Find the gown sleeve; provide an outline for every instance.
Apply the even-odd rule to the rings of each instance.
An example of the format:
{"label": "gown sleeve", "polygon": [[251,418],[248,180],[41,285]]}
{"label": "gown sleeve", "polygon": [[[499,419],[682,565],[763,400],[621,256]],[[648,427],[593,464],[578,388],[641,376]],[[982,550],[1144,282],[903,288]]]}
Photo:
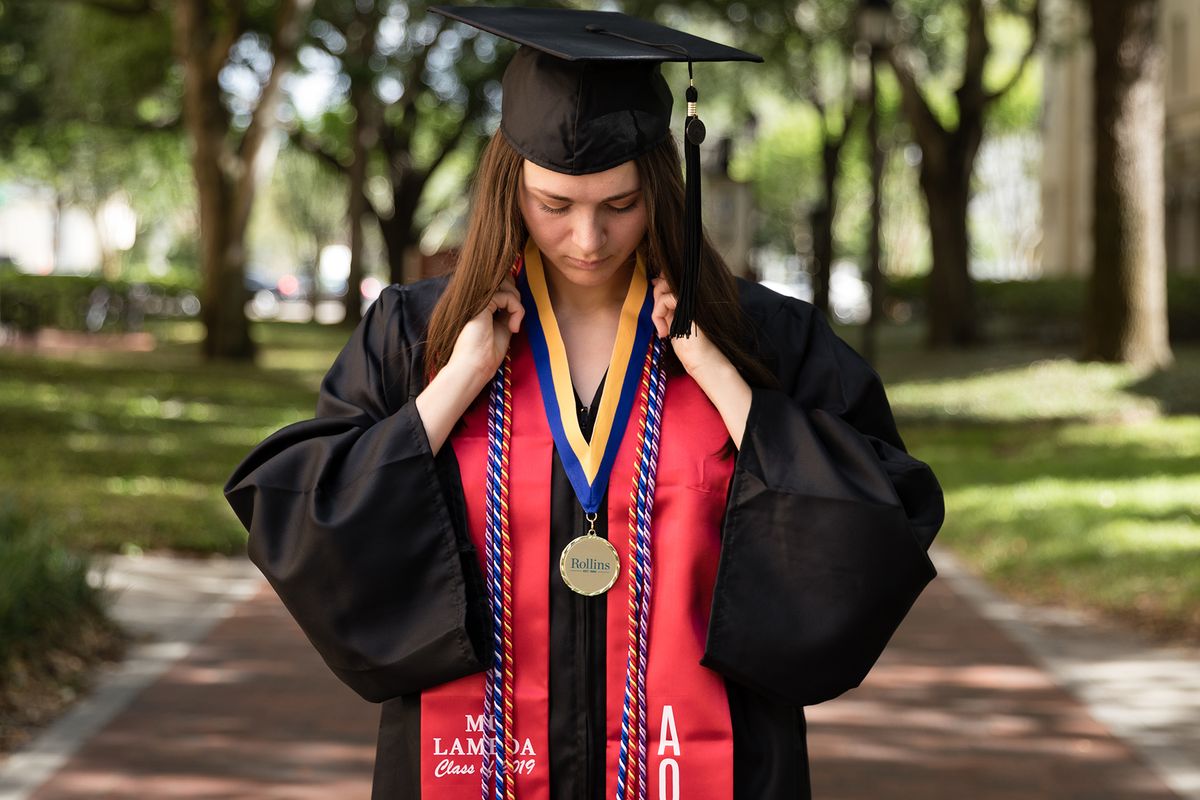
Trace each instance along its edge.
{"label": "gown sleeve", "polygon": [[363,698],[375,702],[418,691],[484,669],[489,646],[484,631],[478,563],[466,534],[462,508],[451,487],[461,485],[444,474],[443,452],[434,458],[414,401],[420,358],[412,344],[424,335],[413,322],[405,319],[405,297],[410,287],[388,287],[367,312],[321,383],[315,418],[290,424],[261,442],[240,463],[224,487],[224,495],[248,533],[248,553],[332,671]]}
{"label": "gown sleeve", "polygon": [[867,363],[833,332],[822,315],[809,305],[786,299],[765,326],[768,346],[774,349],[780,388],[753,388],[751,406],[731,481],[703,664],[739,682],[795,705],[819,704],[859,685],[916,599],[937,573],[925,552],[944,521],[943,493],[930,468],[907,453],[896,428],[880,379]]}

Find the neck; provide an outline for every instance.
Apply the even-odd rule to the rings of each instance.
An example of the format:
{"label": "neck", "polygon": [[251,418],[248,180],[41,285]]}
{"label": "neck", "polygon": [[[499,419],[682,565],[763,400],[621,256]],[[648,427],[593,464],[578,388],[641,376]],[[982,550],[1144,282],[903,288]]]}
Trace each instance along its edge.
{"label": "neck", "polygon": [[624,303],[632,277],[636,256],[634,254],[622,268],[616,271],[608,282],[595,286],[580,286],[565,279],[553,269],[544,269],[548,290],[557,318],[564,319],[593,316],[619,311]]}

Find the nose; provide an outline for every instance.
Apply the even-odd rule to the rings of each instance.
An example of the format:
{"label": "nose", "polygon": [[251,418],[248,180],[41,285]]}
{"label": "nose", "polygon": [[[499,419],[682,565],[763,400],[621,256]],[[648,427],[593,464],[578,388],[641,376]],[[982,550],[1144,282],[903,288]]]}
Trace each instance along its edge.
{"label": "nose", "polygon": [[587,257],[598,255],[606,242],[606,235],[603,224],[598,214],[594,212],[585,212],[578,215],[572,231],[572,242],[582,256]]}

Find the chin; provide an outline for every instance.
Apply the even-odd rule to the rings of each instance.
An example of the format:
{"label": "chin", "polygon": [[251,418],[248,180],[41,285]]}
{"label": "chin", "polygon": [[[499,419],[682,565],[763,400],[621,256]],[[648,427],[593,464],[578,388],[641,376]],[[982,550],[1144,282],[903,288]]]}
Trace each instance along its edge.
{"label": "chin", "polygon": [[606,284],[615,278],[623,269],[622,265],[614,266],[616,259],[605,259],[603,263],[592,268],[580,267],[568,258],[549,259],[555,271],[571,283],[580,286],[597,286]]}

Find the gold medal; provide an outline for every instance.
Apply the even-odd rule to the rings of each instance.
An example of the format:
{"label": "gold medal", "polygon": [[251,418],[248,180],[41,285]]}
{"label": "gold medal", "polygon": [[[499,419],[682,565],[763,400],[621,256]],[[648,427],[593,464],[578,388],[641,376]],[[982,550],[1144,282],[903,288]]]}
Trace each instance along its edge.
{"label": "gold medal", "polygon": [[589,530],[585,535],[578,537],[567,544],[560,557],[560,573],[565,584],[576,593],[587,596],[594,596],[608,591],[615,583],[620,571],[619,557],[615,548],[608,540],[597,535],[595,531],[595,511],[588,514]]}

